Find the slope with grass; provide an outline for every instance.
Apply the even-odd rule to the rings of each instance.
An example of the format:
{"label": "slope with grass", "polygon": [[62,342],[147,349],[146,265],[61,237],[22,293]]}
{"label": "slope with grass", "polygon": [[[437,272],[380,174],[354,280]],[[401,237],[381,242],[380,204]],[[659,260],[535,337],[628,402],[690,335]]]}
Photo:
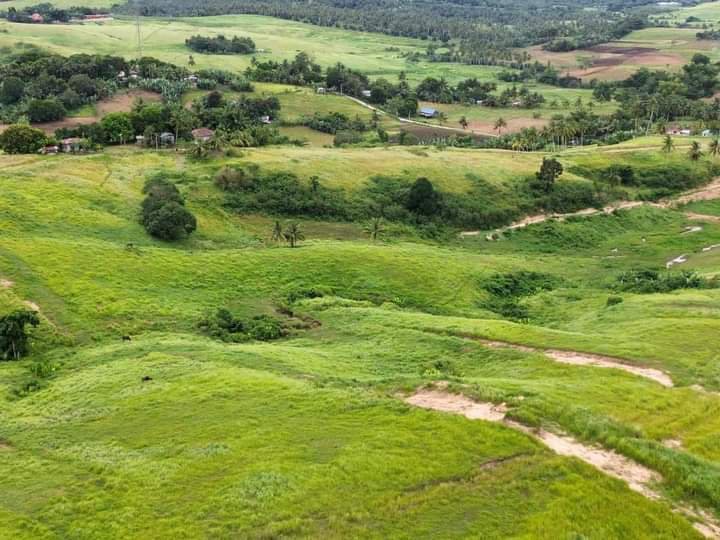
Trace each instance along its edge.
{"label": "slope with grass", "polygon": [[[361,538],[556,537],[699,538],[690,521],[671,506],[696,505],[710,513],[720,510],[720,455],[717,450],[718,352],[709,337],[720,331],[720,288],[681,289],[665,293],[616,292],[617,275],[637,267],[659,267],[682,251],[691,254],[685,266],[706,278],[718,273],[720,262],[701,251],[720,237],[720,223],[703,223],[702,230],[687,235],[685,209],[643,207],[614,214],[530,226],[492,243],[473,237],[441,244],[389,233],[384,241],[370,242],[359,224],[300,220],[309,238],[294,250],[269,241],[274,216],[235,215],[224,209],[211,175],[226,163],[257,163],[266,168],[319,175],[326,184],[356,192],[373,173],[394,174],[409,180],[426,173],[446,192],[465,193],[474,173],[495,185],[518,183],[537,169],[542,154],[416,148],[330,150],[314,148],[270,147],[196,163],[177,153],[115,148],[103,154],[79,156],[1,156],[0,313],[31,303],[40,309],[42,324],[33,334],[33,355],[20,362],[0,362],[0,536],[24,538],[138,536],[159,538],[204,536]],[[651,500],[579,460],[556,455],[529,436],[511,428],[410,407],[400,397],[437,380],[480,400],[506,405],[510,418],[527,426],[564,431],[586,444],[600,444],[654,470],[661,499]],[[160,169],[186,173],[175,178],[199,222],[197,234],[175,245],[150,239],[137,222],[144,178]],[[650,168],[682,163],[682,153],[661,157],[655,138],[621,146],[558,152],[572,180],[586,183],[585,172],[617,161]],[[290,335],[273,342],[224,343],[200,334],[197,322],[220,306],[243,318],[263,313],[285,321]],[[517,299],[528,315],[522,323],[497,313],[488,284],[521,271],[538,273],[549,286]],[[564,364],[530,348],[596,353],[669,374],[672,388],[622,370]],[[488,338],[529,348],[489,347]],[[609,306],[607,297],[620,295],[623,301]]]}

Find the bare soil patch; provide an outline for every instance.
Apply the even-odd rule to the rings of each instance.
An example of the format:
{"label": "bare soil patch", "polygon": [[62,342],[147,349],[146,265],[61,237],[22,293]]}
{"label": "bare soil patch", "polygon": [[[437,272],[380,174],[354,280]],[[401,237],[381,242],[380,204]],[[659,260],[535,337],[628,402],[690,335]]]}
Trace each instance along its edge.
{"label": "bare soil patch", "polygon": [[666,387],[673,387],[673,382],[669,375],[658,369],[642,367],[626,363],[620,359],[588,353],[554,349],[541,349],[499,341],[480,339],[481,343],[492,348],[510,348],[526,352],[538,352],[560,363],[622,370],[632,374],[652,380]]}
{"label": "bare soil patch", "polygon": [[101,118],[109,113],[118,112],[127,112],[131,110],[133,105],[137,99],[141,99],[147,102],[158,102],[161,98],[160,94],[144,90],[134,89],[124,93],[119,93],[107,99],[98,102],[96,106],[96,117]]}
{"label": "bare soil patch", "polygon": [[[543,429],[533,429],[505,417],[506,408],[502,405],[478,402],[460,394],[452,394],[440,388],[434,389],[421,389],[403,400],[408,404],[427,409],[463,415],[470,419],[481,419],[499,423],[527,434],[541,442],[550,449],[559,455],[576,458],[594,467],[604,473],[625,482],[629,488],[652,500],[661,500],[662,496],[653,486],[663,480],[660,474],[614,451],[605,449],[598,446],[583,444],[566,434],[549,432]],[[720,526],[712,515],[701,509],[697,509],[670,503],[674,511],[693,520],[693,526],[703,537],[716,539],[720,538]],[[497,462],[490,462],[489,467],[495,466]]]}
{"label": "bare soil patch", "polygon": [[40,312],[40,307],[34,302],[27,300],[23,302],[27,307],[35,311]]}
{"label": "bare soil patch", "polygon": [[6,289],[11,288],[14,284],[14,282],[10,280],[4,279],[0,279],[0,288]]}
{"label": "bare soil patch", "polygon": [[505,418],[507,410],[505,406],[489,403],[477,402],[460,394],[454,394],[438,389],[422,389],[405,399],[406,403],[422,408],[463,415],[467,418],[484,420],[503,423],[507,426],[523,432],[539,440],[557,454],[580,459],[607,474],[626,482],[630,488],[650,498],[657,499],[658,495],[649,485],[662,480],[659,474],[613,451],[580,443],[568,435],[549,432],[542,429],[536,430]]}
{"label": "bare soil patch", "polygon": [[[511,132],[519,132],[521,129],[534,127],[539,129],[545,126],[549,123],[548,119],[527,117],[528,118],[514,118],[506,120],[507,124],[503,131],[504,133]],[[494,127],[495,120],[470,120],[468,125],[470,130],[482,134],[495,134]]]}
{"label": "bare soil patch", "polygon": [[463,415],[467,418],[472,420],[479,419],[496,422],[502,421],[505,417],[507,409],[504,405],[495,405],[491,403],[485,403],[477,402],[459,394],[454,394],[437,389],[421,389],[405,400],[408,404],[423,408]]}

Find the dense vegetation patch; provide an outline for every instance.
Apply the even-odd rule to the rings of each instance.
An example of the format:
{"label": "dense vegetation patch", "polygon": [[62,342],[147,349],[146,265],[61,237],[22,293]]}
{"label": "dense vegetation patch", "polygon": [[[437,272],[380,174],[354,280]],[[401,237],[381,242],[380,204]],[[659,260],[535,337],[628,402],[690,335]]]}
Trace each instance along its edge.
{"label": "dense vegetation patch", "polygon": [[235,36],[231,39],[226,38],[223,34],[216,37],[210,37],[195,35],[185,40],[186,46],[194,51],[203,53],[214,54],[249,54],[254,52],[256,47],[254,41],[248,37]]}
{"label": "dense vegetation patch", "polygon": [[176,186],[165,175],[159,174],[147,180],[143,188],[143,192],[146,196],[142,203],[141,212],[141,222],[149,234],[162,240],[171,241],[183,238],[195,231],[197,227],[196,217],[185,207],[185,201]]}
{"label": "dense vegetation patch", "polygon": [[652,269],[637,269],[624,272],[617,276],[615,286],[616,290],[639,293],[665,293],[680,289],[714,288],[720,286],[720,281],[716,278],[706,278],[693,271],[667,272],[662,272]]}
{"label": "dense vegetation patch", "polygon": [[250,340],[269,341],[278,339],[287,333],[281,321],[268,315],[257,315],[245,320],[237,318],[226,308],[219,308],[213,313],[206,315],[198,324],[198,328],[204,333],[216,339],[228,342],[241,342]]}

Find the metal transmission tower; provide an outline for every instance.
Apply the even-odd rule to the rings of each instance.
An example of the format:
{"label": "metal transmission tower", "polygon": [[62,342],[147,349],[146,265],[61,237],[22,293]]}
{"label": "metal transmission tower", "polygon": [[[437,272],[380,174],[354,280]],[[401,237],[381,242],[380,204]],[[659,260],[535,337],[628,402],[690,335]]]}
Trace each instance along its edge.
{"label": "metal transmission tower", "polygon": [[137,44],[137,60],[139,61],[142,57],[142,35],[141,30],[140,7],[140,0],[136,0],[135,5],[136,3],[136,22]]}

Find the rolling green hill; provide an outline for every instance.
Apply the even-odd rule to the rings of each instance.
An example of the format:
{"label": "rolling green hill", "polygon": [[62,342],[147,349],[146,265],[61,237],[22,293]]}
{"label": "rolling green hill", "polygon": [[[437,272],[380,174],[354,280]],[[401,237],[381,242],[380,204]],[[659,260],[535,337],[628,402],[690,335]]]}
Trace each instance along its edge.
{"label": "rolling green hill", "polygon": [[[711,514],[720,507],[720,472],[717,440],[720,374],[714,337],[720,329],[720,288],[680,289],[663,293],[617,292],[616,276],[638,267],[659,267],[681,254],[689,255],[682,267],[709,279],[720,272],[720,251],[702,251],[720,238],[720,223],[690,220],[684,212],[718,214],[712,201],[677,209],[649,207],[528,226],[489,242],[479,235],[428,242],[409,229],[389,229],[381,241],[369,240],[360,223],[299,220],[308,238],[295,250],[269,240],[275,216],[235,214],[225,207],[211,176],[224,164],[257,163],[263,170],[293,170],[304,181],[314,173],[325,185],[355,193],[377,173],[411,179],[426,174],[443,191],[466,194],[476,175],[493,185],[519,185],[537,169],[543,154],[451,149],[339,149],[283,146],[243,151],[242,155],[197,162],[173,151],[155,152],[119,147],[91,156],[1,156],[0,312],[28,305],[38,309],[43,323],[33,334],[31,357],[18,362],[0,362],[0,536],[19,538],[193,537],[436,538],[478,537],[697,538],[690,521],[670,508],[697,504]],[[435,381],[450,381],[450,388],[480,400],[505,403],[516,422],[569,434],[579,441],[615,450],[660,474],[660,500],[651,500],[577,459],[559,456],[512,427],[409,407],[401,396]],[[137,220],[143,180],[157,170],[185,171],[177,182],[198,220],[198,231],[189,239],[172,245],[149,238]],[[681,143],[673,156],[660,155],[658,137],[621,145],[558,152],[570,182],[587,182],[586,171],[613,163],[630,163],[639,168],[688,163]],[[282,320],[290,333],[278,341],[221,342],[202,333],[197,323],[221,306],[243,319],[265,314]],[[489,283],[532,271],[552,285],[517,299],[527,317],[517,321],[496,311]],[[599,354],[665,373],[674,387],[618,369],[563,364],[542,353],[546,348]],[[522,348],[496,348],[483,339],[516,344]]]}

